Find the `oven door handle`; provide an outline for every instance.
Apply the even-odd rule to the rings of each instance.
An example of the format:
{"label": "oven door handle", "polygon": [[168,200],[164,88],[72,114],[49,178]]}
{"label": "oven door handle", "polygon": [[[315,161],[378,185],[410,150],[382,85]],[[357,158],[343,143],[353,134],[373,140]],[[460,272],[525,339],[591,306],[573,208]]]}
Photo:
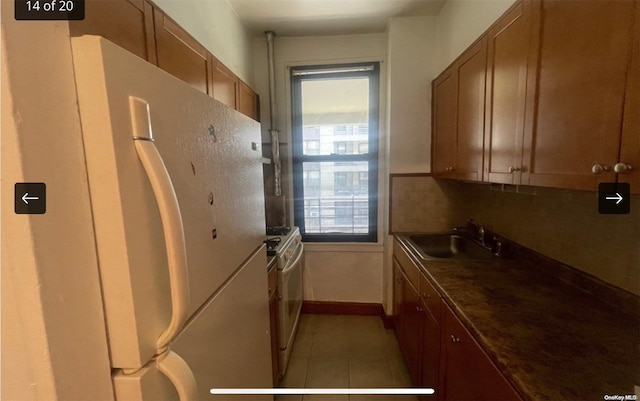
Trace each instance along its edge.
{"label": "oven door handle", "polygon": [[282,271],[282,274],[286,274],[295,267],[302,257],[303,253],[303,249],[304,247],[303,243],[299,243],[299,246],[295,249],[299,249],[298,255],[295,258],[292,263],[288,263]]}

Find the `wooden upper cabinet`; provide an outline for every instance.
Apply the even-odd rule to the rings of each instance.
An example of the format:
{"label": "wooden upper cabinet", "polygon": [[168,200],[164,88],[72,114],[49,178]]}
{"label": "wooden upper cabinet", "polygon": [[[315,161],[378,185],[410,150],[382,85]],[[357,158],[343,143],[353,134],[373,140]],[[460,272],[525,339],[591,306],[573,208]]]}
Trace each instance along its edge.
{"label": "wooden upper cabinet", "polygon": [[154,13],[157,54],[157,64],[160,68],[205,93],[211,94],[212,88],[212,81],[211,77],[212,65],[212,57],[205,48],[201,45],[183,29],[161,11],[156,9]]}
{"label": "wooden upper cabinet", "polygon": [[484,36],[468,49],[446,70],[433,82],[433,101],[432,172],[440,176],[473,181],[482,181],[485,89],[486,75],[487,41]]}
{"label": "wooden upper cabinet", "polygon": [[156,65],[155,40],[153,25],[153,9],[149,2],[141,0],[85,0],[85,20],[69,21],[70,36],[81,36],[86,34],[102,36],[138,56]]}
{"label": "wooden upper cabinet", "polygon": [[213,98],[234,109],[238,109],[237,97],[238,99],[238,89],[239,81],[238,77],[218,60],[214,58],[213,79]]}
{"label": "wooden upper cabinet", "polygon": [[[555,0],[538,3],[535,20],[539,31],[540,45],[533,49],[537,64],[537,97],[531,138],[525,141],[525,162],[531,165],[522,181],[531,185],[596,190],[599,182],[616,180],[613,167],[618,161],[629,62],[632,50],[635,0],[593,1]],[[602,165],[605,171],[600,174],[592,174],[592,168]]]}
{"label": "wooden upper cabinet", "polygon": [[240,80],[238,87],[238,111],[258,121],[260,120],[259,111],[259,103],[258,95],[246,84]]}
{"label": "wooden upper cabinet", "polygon": [[484,180],[498,183],[517,184],[520,180],[523,138],[527,111],[533,105],[527,102],[534,88],[531,82],[532,77],[528,70],[528,59],[531,42],[531,2],[523,1],[512,8],[491,27],[488,33],[488,52],[485,130],[484,142],[485,146],[484,173]]}
{"label": "wooden upper cabinet", "polygon": [[433,81],[432,88],[433,93],[432,100],[433,104],[432,141],[432,173],[441,176],[448,176],[451,174],[456,162],[456,124],[457,102],[457,90],[455,72],[454,67],[449,67]]}
{"label": "wooden upper cabinet", "polygon": [[486,37],[483,37],[463,54],[456,64],[457,82],[457,130],[456,153],[456,163],[453,167],[453,174],[455,178],[473,181],[482,181],[483,155],[485,92],[487,49]]}
{"label": "wooden upper cabinet", "polygon": [[633,29],[633,39],[631,60],[629,68],[627,72],[627,85],[626,90],[620,154],[618,162],[626,166],[631,166],[631,169],[621,173],[617,176],[619,181],[629,183],[631,188],[631,192],[635,194],[640,194],[640,6],[636,1],[635,8],[635,19]]}

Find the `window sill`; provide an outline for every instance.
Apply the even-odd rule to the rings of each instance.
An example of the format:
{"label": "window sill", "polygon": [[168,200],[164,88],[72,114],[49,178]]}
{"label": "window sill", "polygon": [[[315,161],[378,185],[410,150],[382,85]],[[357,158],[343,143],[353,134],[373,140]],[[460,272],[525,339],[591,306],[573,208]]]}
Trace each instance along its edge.
{"label": "window sill", "polygon": [[360,243],[356,242],[346,243],[334,243],[304,242],[305,251],[312,252],[363,252],[382,253],[384,250],[384,245],[380,243]]}

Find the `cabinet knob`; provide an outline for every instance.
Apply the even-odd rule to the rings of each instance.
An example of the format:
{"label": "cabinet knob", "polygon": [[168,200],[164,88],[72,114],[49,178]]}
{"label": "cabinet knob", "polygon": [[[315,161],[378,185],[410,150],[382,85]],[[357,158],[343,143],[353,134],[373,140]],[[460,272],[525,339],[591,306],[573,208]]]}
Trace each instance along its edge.
{"label": "cabinet knob", "polygon": [[430,298],[430,295],[426,293],[423,293],[422,296],[424,299]]}
{"label": "cabinet knob", "polygon": [[595,164],[592,168],[592,173],[597,175],[610,170],[610,167],[606,166],[607,165]]}
{"label": "cabinet knob", "polygon": [[420,306],[416,306],[416,310],[417,312],[421,312],[423,311],[421,307]]}
{"label": "cabinet knob", "polygon": [[451,335],[451,339],[452,343],[456,343],[460,342],[460,339],[459,338],[454,336],[455,335]]}
{"label": "cabinet knob", "polygon": [[630,165],[623,163],[616,163],[613,169],[617,173],[623,173],[633,169],[632,168]]}
{"label": "cabinet knob", "polygon": [[508,171],[509,173],[513,173],[521,170],[520,169],[519,167],[511,166],[508,169]]}

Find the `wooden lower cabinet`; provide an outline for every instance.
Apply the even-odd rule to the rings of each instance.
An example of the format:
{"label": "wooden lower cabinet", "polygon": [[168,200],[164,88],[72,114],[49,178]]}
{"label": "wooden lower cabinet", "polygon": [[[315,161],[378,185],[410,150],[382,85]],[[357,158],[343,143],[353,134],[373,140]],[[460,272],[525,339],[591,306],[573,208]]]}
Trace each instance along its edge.
{"label": "wooden lower cabinet", "polygon": [[422,310],[422,338],[420,355],[421,359],[421,371],[419,385],[425,387],[436,389],[436,394],[429,396],[425,396],[421,398],[424,401],[436,401],[441,400],[438,388],[440,357],[441,340],[440,329],[440,324],[432,314],[427,305],[423,303]]}
{"label": "wooden lower cabinet", "polygon": [[402,328],[402,336],[400,340],[401,349],[407,365],[408,371],[413,383],[420,383],[421,353],[423,313],[419,294],[405,275],[403,278],[403,300],[401,306],[403,313],[403,317],[401,322]]}
{"label": "wooden lower cabinet", "polygon": [[393,261],[394,289],[393,287],[393,317],[394,325],[397,337],[400,338],[402,337],[402,330],[403,326],[402,322],[404,315],[402,310],[403,288],[403,274],[401,273],[401,269],[395,259]]}
{"label": "wooden lower cabinet", "polygon": [[[440,332],[439,323],[430,310],[433,306],[426,303],[427,297],[418,295],[422,292],[417,290],[400,265],[394,260],[394,322],[399,343],[410,376],[413,383],[424,387],[436,388],[438,383],[438,376],[440,352]],[[439,400],[437,391],[435,396],[427,396],[423,400]]]}
{"label": "wooden lower cabinet", "polygon": [[393,300],[396,335],[412,381],[415,386],[434,388],[436,394],[421,397],[421,401],[457,401],[461,400],[494,401],[519,401],[520,397],[507,380],[441,297],[435,287],[421,271],[417,281],[412,273],[419,268],[397,241],[394,245],[393,273],[394,277],[394,289]]}
{"label": "wooden lower cabinet", "polygon": [[445,305],[442,312],[441,336],[440,381],[439,379],[440,400],[453,401],[461,400],[496,401],[522,400],[516,392],[458,319],[449,307]]}
{"label": "wooden lower cabinet", "polygon": [[440,327],[440,319],[442,307],[442,301],[439,294],[432,284],[428,281],[424,275],[420,276],[420,289],[423,313],[421,361],[421,386],[436,389],[436,393],[431,396],[422,397],[423,401],[432,400],[437,401],[441,399],[438,387],[441,342]]}
{"label": "wooden lower cabinet", "polygon": [[279,350],[279,344],[278,340],[279,334],[278,297],[277,270],[275,266],[273,266],[269,272],[268,277],[269,311],[270,317],[271,354],[272,360],[272,373],[273,387],[277,386],[281,378],[280,375]]}

